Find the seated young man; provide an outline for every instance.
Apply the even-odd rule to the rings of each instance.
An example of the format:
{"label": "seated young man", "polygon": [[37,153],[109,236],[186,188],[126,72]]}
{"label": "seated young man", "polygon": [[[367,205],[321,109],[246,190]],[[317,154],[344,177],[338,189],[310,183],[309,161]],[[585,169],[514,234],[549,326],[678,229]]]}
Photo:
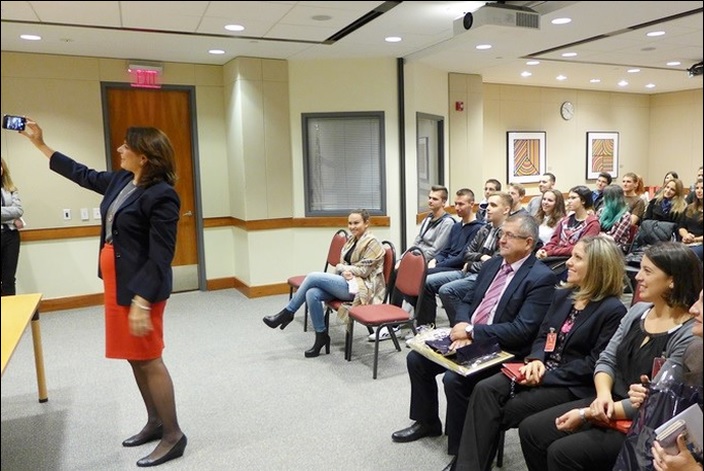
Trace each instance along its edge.
{"label": "seated young man", "polygon": [[465,253],[473,240],[484,225],[484,223],[477,220],[473,211],[474,195],[472,191],[466,188],[457,191],[455,202],[455,208],[457,215],[462,219],[453,226],[447,246],[435,256],[428,264],[428,276],[425,280],[430,280],[431,288],[426,281],[426,290],[431,289],[433,294],[427,294],[421,306],[417,306],[415,298],[405,300],[414,306],[417,323],[420,331],[435,323],[436,302],[435,297],[437,291],[433,284],[433,279],[442,280],[452,277],[459,276],[465,263]]}
{"label": "seated young man", "polygon": [[486,216],[488,205],[488,199],[491,194],[502,191],[502,185],[500,181],[496,179],[491,178],[486,181],[484,187],[484,198],[479,202],[476,217],[479,221],[486,221]]}
{"label": "seated young man", "polygon": [[[550,269],[536,259],[533,252],[538,236],[538,226],[533,217],[526,213],[512,216],[503,224],[499,255],[484,263],[476,281],[476,287],[457,309],[457,322],[451,330],[452,348],[457,349],[474,342],[497,342],[501,348],[514,354],[519,359],[526,355],[552,300],[557,279]],[[442,432],[442,424],[439,417],[438,390],[436,376],[442,373],[447,403],[445,431],[448,436],[448,453],[456,456],[469,399],[475,384],[479,381],[497,372],[500,366],[492,367],[465,377],[446,369],[415,351],[411,351],[406,358],[411,384],[410,418],[415,422],[410,426],[394,432],[391,439],[397,442],[411,442],[427,436],[439,436]]]}

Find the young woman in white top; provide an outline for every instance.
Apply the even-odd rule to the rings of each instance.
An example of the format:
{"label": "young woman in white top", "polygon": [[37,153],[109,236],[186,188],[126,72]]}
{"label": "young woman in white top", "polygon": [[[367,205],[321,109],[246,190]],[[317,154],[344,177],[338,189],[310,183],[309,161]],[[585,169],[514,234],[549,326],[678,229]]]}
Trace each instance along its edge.
{"label": "young woman in white top", "polygon": [[558,223],[566,215],[564,198],[561,192],[555,189],[545,190],[542,196],[541,205],[536,214],[535,218],[539,225],[539,239],[545,244],[549,241],[553,234]]}

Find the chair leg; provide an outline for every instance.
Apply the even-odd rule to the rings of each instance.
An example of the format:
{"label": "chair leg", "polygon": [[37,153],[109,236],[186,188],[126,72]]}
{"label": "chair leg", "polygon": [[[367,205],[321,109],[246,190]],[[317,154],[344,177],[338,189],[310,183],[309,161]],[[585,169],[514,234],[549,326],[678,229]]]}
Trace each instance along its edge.
{"label": "chair leg", "polygon": [[349,324],[346,330],[345,349],[345,358],[347,361],[351,361],[352,345],[353,337],[354,321],[350,319],[348,322]]}
{"label": "chair leg", "polygon": [[306,332],[307,332],[308,320],[308,310],[307,306],[308,305],[304,306],[304,322],[303,331]]}
{"label": "chair leg", "polygon": [[498,440],[497,449],[497,453],[496,466],[500,468],[503,466],[503,459],[505,440],[505,436],[506,430],[501,430]]}
{"label": "chair leg", "polygon": [[[379,334],[381,329],[381,325],[377,329],[376,333],[375,344],[374,354],[373,369],[373,379],[377,378],[378,361],[379,345]],[[394,338],[392,332],[392,338]]]}
{"label": "chair leg", "polygon": [[401,352],[401,348],[395,333],[393,329],[394,325],[386,325],[387,328],[389,332],[391,338],[397,351]]}

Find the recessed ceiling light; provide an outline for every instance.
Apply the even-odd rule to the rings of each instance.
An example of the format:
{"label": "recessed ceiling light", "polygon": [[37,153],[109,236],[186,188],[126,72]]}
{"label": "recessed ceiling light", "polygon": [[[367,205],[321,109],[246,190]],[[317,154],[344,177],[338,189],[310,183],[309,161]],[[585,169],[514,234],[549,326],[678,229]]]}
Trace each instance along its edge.
{"label": "recessed ceiling light", "polygon": [[622,80],[618,82],[618,86],[623,87],[627,86],[629,84],[626,80]]}
{"label": "recessed ceiling light", "polygon": [[208,51],[211,54],[216,55],[220,55],[225,54],[225,51],[221,49],[212,49]]}
{"label": "recessed ceiling light", "polygon": [[656,86],[655,84],[651,83],[650,83],[645,86],[645,87],[649,89],[655,88]]}
{"label": "recessed ceiling light", "polygon": [[240,32],[245,30],[245,27],[241,25],[237,24],[227,24],[229,25],[225,25],[224,29],[234,32]]}
{"label": "recessed ceiling light", "polygon": [[528,77],[532,76],[532,73],[527,71],[523,71],[520,75],[523,77]]}
{"label": "recessed ceiling light", "polygon": [[637,73],[641,71],[641,69],[637,68],[631,68],[633,69],[628,69],[627,72],[630,73]]}
{"label": "recessed ceiling light", "polygon": [[657,37],[662,36],[666,34],[665,31],[653,31],[646,33],[646,36],[651,37]]}
{"label": "recessed ceiling light", "polygon": [[332,17],[328,15],[315,15],[310,18],[316,21],[328,21],[332,19]]}
{"label": "recessed ceiling light", "polygon": [[394,43],[403,41],[402,40],[402,38],[397,36],[388,36],[390,37],[386,37],[385,40],[387,42]]}
{"label": "recessed ceiling light", "polygon": [[555,25],[561,25],[570,23],[572,21],[571,18],[556,18],[552,20],[551,23]]}
{"label": "recessed ceiling light", "polygon": [[560,55],[563,57],[574,57],[578,55],[576,52],[567,52]]}
{"label": "recessed ceiling light", "polygon": [[526,61],[526,65],[531,66],[537,65],[541,63],[540,62],[536,60]]}
{"label": "recessed ceiling light", "polygon": [[21,40],[22,39],[32,41],[38,41],[42,39],[42,37],[38,35],[27,34],[24,34],[20,35]]}
{"label": "recessed ceiling light", "polygon": [[487,50],[492,48],[492,46],[488,44],[479,44],[481,45],[477,45],[476,48],[478,50]]}
{"label": "recessed ceiling light", "polygon": [[556,78],[556,80],[561,81],[563,81],[567,79],[567,77],[563,75],[558,75]]}
{"label": "recessed ceiling light", "polygon": [[677,61],[671,61],[666,63],[667,66],[677,66],[681,65],[681,62]]}
{"label": "recessed ceiling light", "polygon": [[600,83],[601,81],[600,79],[596,78],[592,79],[590,79],[590,83]]}

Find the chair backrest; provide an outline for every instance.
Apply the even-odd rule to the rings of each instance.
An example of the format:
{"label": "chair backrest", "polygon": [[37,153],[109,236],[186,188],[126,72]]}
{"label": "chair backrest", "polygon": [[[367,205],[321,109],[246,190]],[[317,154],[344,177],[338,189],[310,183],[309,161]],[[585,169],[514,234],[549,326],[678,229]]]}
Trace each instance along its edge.
{"label": "chair backrest", "polygon": [[384,253],[383,271],[383,275],[386,287],[386,292],[384,297],[384,301],[386,303],[393,288],[392,283],[392,276],[396,262],[396,252],[395,247],[392,242],[385,240],[381,242],[381,243],[384,248],[385,254]]}
{"label": "chair backrest", "polygon": [[[427,265],[423,253],[420,248],[413,246],[406,251],[401,259],[396,275],[394,290],[405,296],[418,297],[417,305],[420,305],[420,299],[424,292],[424,288],[427,271]],[[403,298],[398,296],[394,296],[390,299]]]}
{"label": "chair backrest", "polygon": [[632,250],[638,233],[639,227],[639,226],[634,224],[631,224],[629,228],[628,247],[628,252],[629,254]]}
{"label": "chair backrest", "polygon": [[641,301],[640,296],[640,282],[636,281],[635,287],[633,289],[633,293],[631,301],[631,306]]}
{"label": "chair backrest", "polygon": [[323,271],[326,272],[329,267],[335,267],[341,260],[341,253],[342,249],[347,241],[348,235],[347,231],[343,229],[339,229],[333,236],[330,244],[325,266]]}

